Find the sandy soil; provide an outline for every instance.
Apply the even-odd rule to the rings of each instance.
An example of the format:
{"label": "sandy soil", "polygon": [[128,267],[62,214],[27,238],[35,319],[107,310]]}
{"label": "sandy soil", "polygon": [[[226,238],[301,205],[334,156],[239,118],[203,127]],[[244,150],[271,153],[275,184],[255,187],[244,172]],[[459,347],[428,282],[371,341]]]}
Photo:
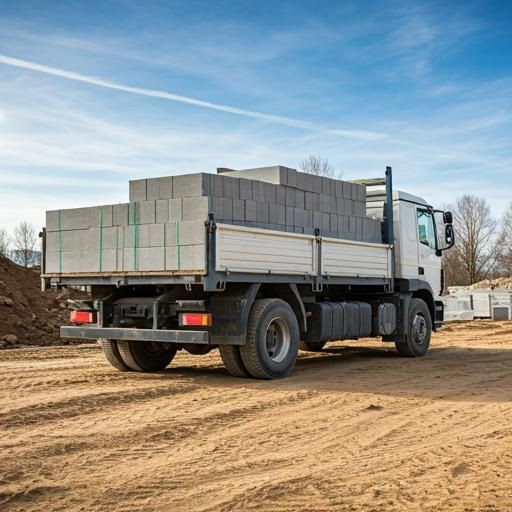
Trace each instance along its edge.
{"label": "sandy soil", "polygon": [[227,376],[216,351],[205,357],[179,354],[169,369],[159,374],[120,374],[106,364],[97,346],[51,347],[3,351],[0,360],[0,510],[104,510],[241,511],[436,510],[512,510],[512,323],[479,322],[449,326],[434,337],[432,350],[421,360],[399,359],[390,347],[375,341],[359,341],[352,345],[333,344],[322,354],[302,353],[292,376],[279,381],[240,380]]}

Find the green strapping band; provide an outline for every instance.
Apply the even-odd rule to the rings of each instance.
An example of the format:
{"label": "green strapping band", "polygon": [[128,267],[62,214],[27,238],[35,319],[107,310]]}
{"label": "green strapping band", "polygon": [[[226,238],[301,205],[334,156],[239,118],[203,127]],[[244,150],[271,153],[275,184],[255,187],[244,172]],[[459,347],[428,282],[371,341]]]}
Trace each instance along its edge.
{"label": "green strapping band", "polygon": [[177,269],[180,270],[180,241],[179,226],[179,222],[176,222],[176,248],[177,254],[176,252],[177,260]]}
{"label": "green strapping band", "polygon": [[59,256],[59,273],[62,273],[62,245],[61,216],[61,210],[58,210],[58,236]]}
{"label": "green strapping band", "polygon": [[102,272],[102,256],[103,242],[102,238],[103,230],[103,206],[100,206],[99,227],[99,271]]}

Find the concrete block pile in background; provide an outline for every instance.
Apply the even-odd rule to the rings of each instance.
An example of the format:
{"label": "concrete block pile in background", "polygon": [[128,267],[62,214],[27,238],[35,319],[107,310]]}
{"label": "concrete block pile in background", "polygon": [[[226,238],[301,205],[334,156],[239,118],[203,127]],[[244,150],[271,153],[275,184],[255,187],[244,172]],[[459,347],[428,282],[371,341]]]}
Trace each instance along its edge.
{"label": "concrete block pile in background", "polygon": [[47,244],[46,269],[47,273],[64,272],[90,272],[184,270],[200,270],[205,268],[206,246],[205,222],[210,214],[219,222],[298,233],[313,234],[316,228],[325,236],[368,242],[381,243],[381,221],[366,217],[366,195],[364,186],[303,173],[284,167],[276,166],[264,168],[221,172],[217,174],[201,173],[129,181],[129,203],[47,212]]}

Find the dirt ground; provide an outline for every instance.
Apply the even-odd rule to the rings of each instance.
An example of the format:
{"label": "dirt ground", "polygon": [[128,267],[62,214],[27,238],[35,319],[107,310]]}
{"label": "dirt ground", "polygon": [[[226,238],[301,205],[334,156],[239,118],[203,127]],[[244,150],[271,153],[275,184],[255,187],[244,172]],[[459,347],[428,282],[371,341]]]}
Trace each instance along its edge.
{"label": "dirt ground", "polygon": [[0,510],[168,511],[231,511],[446,510],[479,511],[512,510],[512,323],[476,322],[450,325],[434,337],[432,349],[425,358],[414,360],[398,358],[391,347],[374,340],[332,344],[321,354],[302,353],[291,377],[277,381],[240,380],[226,375],[216,351],[205,357],[180,353],[168,370],[157,374],[120,374],[105,363],[97,346],[46,347],[0,351]]}

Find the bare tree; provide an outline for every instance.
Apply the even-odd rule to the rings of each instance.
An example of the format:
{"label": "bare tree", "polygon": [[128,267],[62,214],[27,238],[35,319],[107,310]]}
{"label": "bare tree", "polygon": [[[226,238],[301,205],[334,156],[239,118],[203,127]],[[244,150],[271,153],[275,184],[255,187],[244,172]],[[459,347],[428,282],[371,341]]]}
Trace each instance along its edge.
{"label": "bare tree", "polygon": [[311,174],[323,176],[335,179],[341,179],[344,172],[335,170],[333,166],[329,163],[328,159],[319,156],[311,155],[301,161],[299,165],[302,171]]}
{"label": "bare tree", "polygon": [[498,241],[498,262],[500,271],[508,276],[512,276],[512,202],[504,214],[502,221],[502,225],[500,235]]}
{"label": "bare tree", "polygon": [[0,228],[0,255],[5,256],[3,257],[8,257],[9,253],[10,243],[10,238],[6,229],[4,228]]}
{"label": "bare tree", "polygon": [[27,267],[34,263],[34,259],[35,253],[34,249],[37,239],[37,234],[34,225],[26,221],[23,221],[15,228],[13,241],[17,258],[23,266]]}
{"label": "bare tree", "polygon": [[498,254],[497,250],[496,235],[497,221],[492,216],[488,205],[485,199],[476,197],[472,195],[465,195],[457,199],[454,211],[455,246],[452,251],[447,253],[444,261],[447,283],[461,285],[469,285],[490,277],[495,269]]}

